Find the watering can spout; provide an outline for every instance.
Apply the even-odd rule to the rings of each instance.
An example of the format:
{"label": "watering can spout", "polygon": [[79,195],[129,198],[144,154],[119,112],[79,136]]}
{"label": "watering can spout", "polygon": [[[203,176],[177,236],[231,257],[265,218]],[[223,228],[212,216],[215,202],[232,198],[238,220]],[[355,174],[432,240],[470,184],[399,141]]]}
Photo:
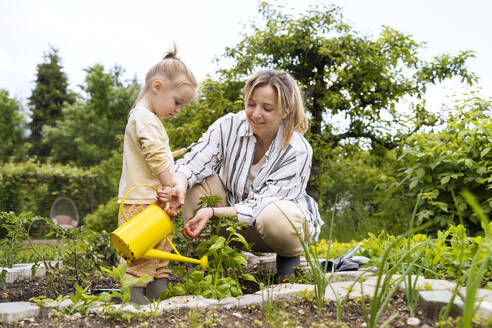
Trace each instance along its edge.
{"label": "watering can spout", "polygon": [[199,264],[202,270],[205,270],[208,264],[208,259],[206,255],[200,259],[196,259],[174,254],[168,252],[152,249],[143,254],[142,258],[149,259],[159,259],[173,261],[178,261]]}

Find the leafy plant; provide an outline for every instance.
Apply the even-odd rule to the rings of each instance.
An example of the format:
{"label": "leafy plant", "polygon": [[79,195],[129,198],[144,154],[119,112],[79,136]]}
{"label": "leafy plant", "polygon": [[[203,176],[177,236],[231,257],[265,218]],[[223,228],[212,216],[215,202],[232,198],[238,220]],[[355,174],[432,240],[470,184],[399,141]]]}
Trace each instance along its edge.
{"label": "leafy plant", "polygon": [[113,278],[120,283],[120,289],[111,292],[109,296],[119,298],[124,305],[129,302],[131,297],[130,288],[131,288],[137,285],[143,285],[151,279],[148,275],[144,275],[137,279],[130,276],[126,274],[127,268],[127,264],[126,262],[116,267],[111,268],[113,269],[104,268],[104,267],[100,269],[108,276]]}
{"label": "leafy plant", "polygon": [[467,273],[466,301],[463,311],[463,327],[472,327],[472,323],[475,312],[475,303],[477,292],[480,287],[482,279],[492,258],[492,224],[486,217],[484,212],[473,195],[467,191],[462,191],[463,196],[473,209],[475,215],[480,219],[481,225],[484,231],[484,239],[475,253],[472,260],[471,265]]}
{"label": "leafy plant", "polygon": [[[0,259],[0,267],[12,267],[14,263],[18,263],[19,253],[28,247],[35,253],[35,262],[43,262],[48,267],[48,262],[52,258],[45,258],[46,253],[39,253],[33,244],[30,234],[31,228],[41,222],[52,228],[58,236],[63,233],[62,228],[61,228],[46,218],[35,216],[29,213],[24,213],[20,215],[16,215],[13,213],[0,212],[0,226],[2,230],[2,236],[0,239],[0,245],[3,251],[3,255]],[[4,272],[0,277],[0,284],[5,286],[5,270],[2,271]],[[36,263],[35,264],[33,271],[37,266]]]}
{"label": "leafy plant", "polygon": [[[197,295],[201,295],[208,298],[221,299],[227,297],[242,295],[241,287],[238,281],[239,275],[242,270],[247,264],[246,257],[238,250],[230,246],[231,242],[241,243],[244,247],[249,248],[248,244],[242,235],[241,235],[232,227],[227,227],[228,237],[213,235],[206,241],[200,243],[196,249],[200,256],[207,255],[209,259],[209,263],[206,274],[197,267],[189,274],[184,277],[185,282],[170,286],[169,290],[164,292],[162,298],[168,298],[173,296],[190,294]],[[241,275],[245,280],[256,280],[250,275]]]}
{"label": "leafy plant", "polygon": [[88,214],[84,219],[84,223],[86,227],[92,230],[97,232],[106,233],[106,231],[114,231],[118,226],[117,218],[118,218],[119,205],[117,201],[117,197],[114,197],[106,203],[99,206],[94,213]]}
{"label": "leafy plant", "polygon": [[492,139],[492,120],[490,116],[491,105],[489,101],[473,98],[464,101],[457,109],[455,114],[451,114],[446,126],[441,131],[418,134],[408,140],[408,146],[404,148],[399,159],[406,166],[401,173],[402,179],[401,183],[407,190],[409,197],[422,196],[422,207],[418,210],[415,223],[419,224],[433,218],[437,218],[441,227],[446,227],[452,224],[462,224],[473,232],[478,232],[480,228],[480,221],[459,191],[464,188],[476,195],[477,200],[485,214],[489,213],[492,208],[492,148],[490,144]]}
{"label": "leafy plant", "polygon": [[[61,289],[59,276],[63,276],[67,280],[72,280],[82,286],[88,286],[88,278],[100,273],[100,268],[105,265],[111,265],[116,262],[116,256],[107,235],[102,235],[85,228],[77,229],[63,229],[49,219],[25,213],[17,216],[12,213],[0,212],[0,225],[5,232],[4,237],[0,239],[0,243],[4,256],[0,258],[0,267],[10,267],[14,264],[19,262],[19,254],[27,249],[33,254],[31,259],[35,264],[32,270],[34,274],[40,262],[46,267],[46,277],[52,288],[56,291]],[[56,238],[60,241],[48,245],[50,252],[40,252],[38,246],[32,242],[31,227],[35,225],[41,222],[48,227],[48,236]],[[51,263],[55,259],[59,262]]]}
{"label": "leafy plant", "polygon": [[[78,206],[78,210],[81,218],[91,211],[91,183],[95,178],[95,173],[90,169],[85,170],[67,165],[44,163],[42,164],[32,159],[22,163],[4,163],[0,165],[0,211],[9,212],[13,212],[19,215],[24,212],[34,213],[41,217],[49,217],[51,206],[56,199],[62,195],[68,195]],[[49,231],[49,227],[39,220],[35,225],[31,227],[30,233],[45,237],[45,234]],[[96,207],[98,204],[98,198],[94,200]]]}

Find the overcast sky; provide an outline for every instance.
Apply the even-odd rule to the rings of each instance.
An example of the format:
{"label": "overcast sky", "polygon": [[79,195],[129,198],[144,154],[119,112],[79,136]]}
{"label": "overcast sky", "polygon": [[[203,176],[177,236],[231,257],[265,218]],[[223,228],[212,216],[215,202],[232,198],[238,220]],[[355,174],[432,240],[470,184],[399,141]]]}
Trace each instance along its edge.
{"label": "overcast sky", "polygon": [[[11,94],[24,102],[33,89],[37,63],[41,63],[50,45],[57,48],[72,89],[82,82],[85,76],[84,68],[100,63],[109,68],[117,64],[123,67],[128,78],[136,76],[140,82],[149,68],[176,42],[180,56],[200,80],[215,72],[217,65],[212,60],[223,53],[226,46],[234,46],[239,40],[243,24],[257,15],[258,0],[144,0],[140,1],[114,0],[87,0],[83,1],[49,0],[0,0],[0,88],[9,90]],[[377,35],[384,24],[410,35],[418,42],[427,42],[427,46],[421,55],[425,60],[442,53],[456,54],[461,50],[474,50],[477,57],[469,62],[469,68],[481,77],[482,94],[488,97],[492,96],[492,21],[490,17],[492,2],[485,0],[335,0],[326,2],[341,6],[344,17],[360,32],[367,35]],[[455,84],[448,84],[433,92],[431,96],[435,105],[457,88]],[[284,0],[280,2],[301,12],[311,4],[321,2],[309,0]]]}

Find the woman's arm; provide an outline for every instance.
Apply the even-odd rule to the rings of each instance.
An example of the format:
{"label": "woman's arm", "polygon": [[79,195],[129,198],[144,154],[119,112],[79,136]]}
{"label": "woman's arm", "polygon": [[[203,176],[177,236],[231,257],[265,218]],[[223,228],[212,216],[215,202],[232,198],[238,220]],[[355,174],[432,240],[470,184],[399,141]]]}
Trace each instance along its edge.
{"label": "woman's arm", "polygon": [[196,184],[200,184],[208,177],[215,174],[223,159],[222,146],[222,133],[221,133],[223,118],[219,118],[216,122],[214,122],[183,158],[176,161],[176,171],[181,173],[186,177],[188,189],[192,187]]}

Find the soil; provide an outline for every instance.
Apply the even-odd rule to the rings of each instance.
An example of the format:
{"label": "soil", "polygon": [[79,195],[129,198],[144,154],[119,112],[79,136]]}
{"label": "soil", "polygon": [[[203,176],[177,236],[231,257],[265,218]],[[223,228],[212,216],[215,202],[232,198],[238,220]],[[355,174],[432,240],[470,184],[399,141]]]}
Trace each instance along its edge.
{"label": "soil", "polygon": [[[253,306],[228,309],[208,309],[184,310],[160,313],[154,317],[133,315],[129,320],[118,315],[114,316],[91,313],[85,317],[78,313],[71,315],[57,315],[53,313],[32,319],[23,320],[16,323],[3,325],[3,327],[109,327],[117,328],[136,327],[348,327],[352,328],[365,326],[360,300],[349,300],[344,309],[341,318],[341,326],[336,326],[336,304],[332,302],[326,302],[318,316],[315,300],[305,300],[290,302],[285,301],[269,303],[267,307]],[[61,294],[66,295],[74,292],[74,282],[58,277],[54,282],[50,283],[47,278],[34,278],[18,280],[0,289],[0,302],[28,301],[32,297],[43,295],[54,299]],[[410,317],[404,295],[398,293],[392,300],[380,323],[392,316],[397,315],[388,327],[415,327],[407,323]],[[87,286],[92,293],[96,293],[103,289],[119,288],[118,283],[110,277],[96,278],[89,281]],[[418,327],[439,327],[437,321],[422,316],[422,309],[417,307],[416,312],[419,322]],[[453,327],[458,326],[454,318],[440,327]],[[256,291],[252,284],[243,293],[251,293]],[[57,285],[58,293],[52,289],[53,283]]]}

